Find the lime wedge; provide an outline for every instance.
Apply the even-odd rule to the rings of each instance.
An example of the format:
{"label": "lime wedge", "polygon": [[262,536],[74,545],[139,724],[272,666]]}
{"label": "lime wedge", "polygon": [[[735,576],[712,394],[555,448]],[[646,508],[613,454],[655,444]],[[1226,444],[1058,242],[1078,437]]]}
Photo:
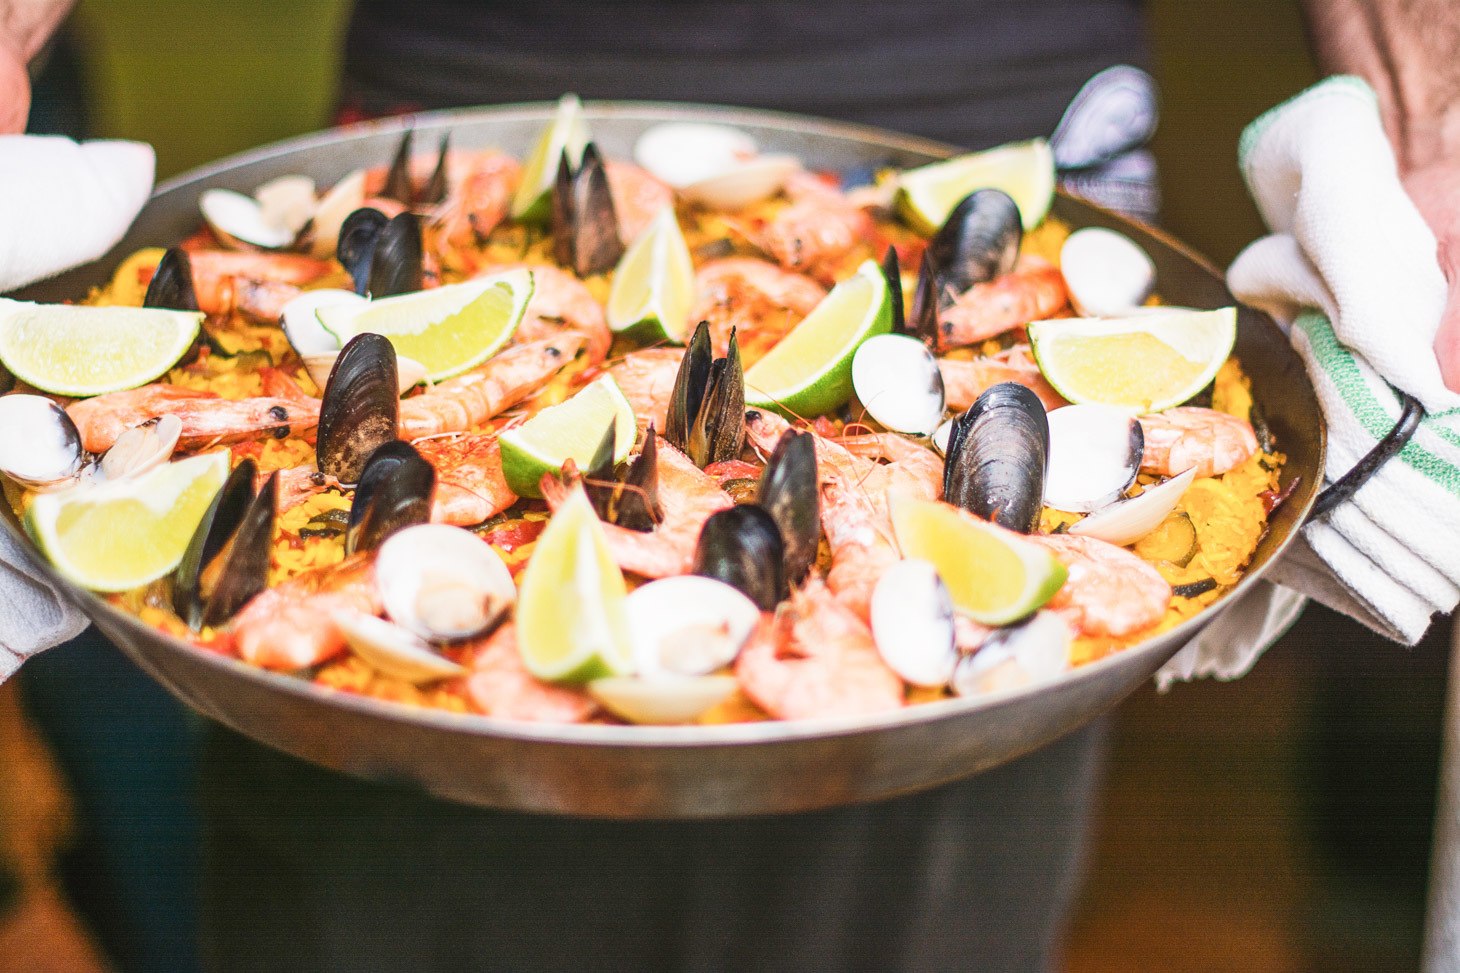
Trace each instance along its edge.
{"label": "lime wedge", "polygon": [[1194,396],[1210,383],[1233,348],[1236,332],[1236,308],[1229,307],[1213,311],[1172,310],[1143,312],[1120,318],[1047,320],[1032,323],[1027,327],[1034,355],[1043,374],[1059,393],[1073,403],[1103,403],[1145,412],[1156,412],[1176,406]]}
{"label": "lime wedge", "polygon": [[690,253],[672,207],[665,207],[626,251],[616,267],[607,304],[607,319],[612,329],[645,343],[670,342],[683,344],[688,326],[688,317],[694,297],[694,270]]}
{"label": "lime wedge", "polygon": [[229,475],[230,453],[225,450],[166,464],[138,478],[108,482],[37,496],[25,516],[26,529],[58,570],[69,579],[88,589],[110,592],[131,590],[165,575],[178,565],[199,522]]}
{"label": "lime wedge", "polygon": [[956,157],[903,172],[898,179],[897,207],[904,217],[920,234],[931,235],[944,223],[958,202],[972,192],[984,188],[997,188],[1008,194],[1018,206],[1025,230],[1031,229],[1043,221],[1051,205],[1055,188],[1055,171],[1052,153],[1044,138],[1012,143],[985,151]]}
{"label": "lime wedge", "polygon": [[141,386],[160,377],[186,353],[198,335],[203,317],[202,313],[148,308],[115,306],[103,307],[39,304],[0,298],[0,360],[11,373],[40,390],[73,397],[92,396]]}
{"label": "lime wedge", "polygon": [[1066,581],[1067,569],[1042,548],[946,503],[916,499],[893,492],[890,499],[894,531],[903,556],[932,562],[948,589],[957,610],[979,622],[991,625],[1004,625],[1030,615],[1052,597]]}
{"label": "lime wedge", "polygon": [[626,460],[636,437],[635,417],[632,407],[610,375],[603,375],[561,404],[543,409],[525,423],[502,434],[499,439],[503,469],[507,484],[519,497],[542,497],[539,485],[543,474],[557,471],[570,458],[583,470],[591,460],[612,420],[616,431],[614,462]]}
{"label": "lime wedge", "polygon": [[546,223],[550,214],[550,199],[561,155],[566,149],[571,164],[575,167],[580,163],[585,145],[589,140],[589,133],[578,96],[566,93],[559,99],[553,119],[540,135],[527,161],[522,178],[511,204],[512,219],[523,222]]}
{"label": "lime wedge", "polygon": [[626,584],[613,558],[591,504],[584,493],[577,490],[552,518],[539,539],[523,575],[516,611],[517,642],[525,667],[537,678],[555,682],[583,682],[606,676],[631,674],[632,656],[625,606]]}
{"label": "lime wedge", "polygon": [[511,339],[523,317],[534,288],[532,273],[523,268],[450,285],[371,301],[328,304],[315,310],[320,324],[343,344],[359,333],[372,332],[388,337],[399,355],[424,364],[429,379],[437,382],[471,369],[502,348]]}
{"label": "lime wedge", "polygon": [[891,302],[886,277],[875,262],[868,260],[861,265],[856,274],[836,286],[791,332],[745,373],[746,404],[773,409],[789,416],[809,418],[827,413],[844,404],[852,395],[852,360],[858,346],[870,336],[891,331]]}

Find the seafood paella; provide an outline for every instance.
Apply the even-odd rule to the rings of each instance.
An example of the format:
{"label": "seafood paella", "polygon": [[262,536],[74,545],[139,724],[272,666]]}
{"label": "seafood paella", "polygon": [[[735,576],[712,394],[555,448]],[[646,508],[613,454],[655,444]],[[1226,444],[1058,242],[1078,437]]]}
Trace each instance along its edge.
{"label": "seafood paella", "polygon": [[575,99],[565,97],[528,158],[403,140],[394,156],[326,187],[289,175],[244,192],[205,191],[195,235],[131,255],[106,286],[63,306],[0,300],[0,465],[6,497],[59,573],[192,645],[346,693],[521,722],[711,723],[858,715],[1038,683],[1164,632],[1206,609],[1239,582],[1278,503],[1283,459],[1232,349],[1236,311],[1165,307],[1150,257],[1122,234],[1048,218],[1054,171],[1043,142],[1022,143],[914,169],[853,175],[813,171],[729,126],[675,123],[648,128],[625,160],[601,155]]}

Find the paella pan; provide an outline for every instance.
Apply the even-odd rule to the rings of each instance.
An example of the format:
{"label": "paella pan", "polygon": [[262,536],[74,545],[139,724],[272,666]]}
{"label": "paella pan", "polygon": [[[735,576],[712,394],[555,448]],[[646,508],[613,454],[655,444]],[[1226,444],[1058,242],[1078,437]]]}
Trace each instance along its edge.
{"label": "paella pan", "polygon": [[[790,277],[809,294],[801,308],[783,298],[773,334],[752,316],[715,321],[715,307],[691,314],[712,324],[701,331],[666,322],[665,305],[630,301],[605,342],[576,328],[567,313],[537,314],[537,331],[521,329],[532,314],[529,297],[518,300],[513,291],[526,274],[502,264],[525,263],[542,279],[564,264],[602,290],[592,296],[614,316],[618,285],[591,279],[608,268],[618,281],[638,250],[652,255],[650,281],[663,277],[668,246],[632,243],[603,258],[591,218],[574,222],[560,213],[548,213],[549,231],[537,236],[516,228],[532,219],[503,218],[502,229],[460,220],[457,235],[468,242],[452,250],[426,244],[439,263],[412,257],[404,296],[421,291],[422,266],[449,290],[461,281],[490,280],[510,318],[516,306],[518,332],[465,369],[470,375],[540,342],[562,341],[565,332],[578,344],[560,356],[583,366],[533,393],[544,397],[489,430],[499,441],[503,467],[526,467],[506,474],[514,493],[503,508],[463,515],[490,543],[534,521],[549,525],[519,564],[508,544],[497,543],[498,563],[521,571],[516,618],[484,636],[489,647],[431,652],[444,673],[430,678],[389,668],[399,660],[372,661],[369,631],[321,659],[280,654],[277,630],[241,650],[237,638],[209,646],[208,634],[239,629],[230,614],[190,627],[173,591],[170,618],[161,622],[140,596],[76,594],[90,616],[146,668],[199,709],[264,741],[340,769],[412,780],[443,796],[524,809],[635,816],[687,816],[795,810],[887,795],[952,779],[1015,756],[1068,730],[1122,697],[1257,575],[1286,542],[1312,499],[1322,451],[1321,424],[1303,372],[1270,322],[1246,311],[1236,312],[1235,347],[1215,360],[1206,401],[1163,403],[1188,415],[1239,417],[1250,434],[1228,458],[1173,456],[1170,448],[1154,463],[1131,436],[1160,444],[1162,428],[1090,400],[1078,406],[1064,405],[1059,390],[1081,398],[1080,379],[1061,370],[1054,340],[1047,338],[1040,362],[1022,346],[1027,336],[1039,352],[1040,326],[1022,328],[1030,319],[1060,316],[1069,298],[1064,290],[1044,310],[1017,309],[1014,322],[987,333],[954,332],[948,322],[961,323],[958,296],[1025,278],[1061,278],[1073,288],[1076,276],[1056,266],[1084,227],[1119,231],[1121,239],[1148,255],[1155,291],[1164,303],[1202,309],[1230,306],[1230,299],[1211,270],[1171,242],[1072,200],[1056,198],[1049,219],[1008,217],[1007,194],[972,194],[941,224],[918,228],[915,212],[873,219],[874,232],[841,253],[814,249],[806,231],[778,247],[774,232],[801,201],[783,174],[765,210],[693,203],[687,215],[681,185],[679,217],[661,218],[670,209],[642,206],[643,225],[633,230],[618,219],[621,239],[677,238],[704,276],[707,267],[755,261]],[[165,187],[113,256],[20,297],[46,300],[106,297],[130,271],[123,260],[146,244],[169,244],[196,234],[200,209],[209,210],[207,191],[227,188],[248,195],[275,177],[309,175],[319,187],[336,186],[361,167],[378,166],[379,194],[395,173],[405,172],[406,197],[429,192],[437,162],[436,135],[450,132],[452,151],[480,159],[488,145],[523,160],[554,118],[551,110],[527,108],[422,116],[412,121],[418,161],[402,145],[400,125],[364,126],[262,151]],[[608,568],[623,568],[633,585],[658,576],[628,597],[653,606],[650,617],[671,619],[670,631],[711,618],[724,630],[746,598],[763,611],[750,636],[736,636],[729,655],[689,662],[666,649],[658,661],[690,680],[714,680],[731,693],[689,714],[692,726],[626,725],[644,714],[613,693],[645,682],[646,655],[634,644],[623,654],[632,661],[616,669],[611,649],[583,655],[575,645],[541,648],[552,636],[537,634],[504,665],[502,641],[534,624],[552,629],[553,610],[532,609],[533,566],[553,544],[553,526],[574,520],[607,522],[597,529]],[[414,453],[380,457],[357,443],[360,421],[319,418],[319,433],[268,439],[253,465],[283,469],[299,458],[280,454],[293,442],[310,445],[320,474],[342,454],[355,456],[330,483],[279,515],[279,542],[271,549],[269,589],[248,593],[259,600],[328,565],[286,562],[281,550],[339,550],[358,544],[364,556],[415,566],[416,582],[423,562],[444,561],[455,576],[470,573],[447,550],[453,542],[425,527],[402,530],[384,545],[379,535],[397,529],[388,516],[345,515],[334,532],[330,511],[356,507],[371,480],[365,473],[366,460],[398,473],[437,448],[435,434],[467,431],[430,426],[437,417],[418,402],[462,380],[441,372],[436,348],[415,345],[439,383],[399,400],[397,421],[405,429],[407,413],[421,416]],[[641,155],[648,136],[665,137],[665,123],[714,122],[752,139],[759,164],[792,157],[795,176],[814,175],[814,183],[799,192],[849,197],[850,173],[872,174],[862,212],[898,206],[894,199],[880,198],[875,173],[905,172],[952,153],[944,147],[855,128],[762,113],[606,104],[585,111],[593,141],[611,163]],[[303,354],[286,341],[284,355],[237,343],[215,325],[209,351],[227,361],[265,351],[253,361],[294,367],[291,378],[306,395],[323,393],[327,412],[332,384],[347,390],[351,359],[363,360],[362,375],[392,371],[391,400],[401,371],[413,366],[399,341],[376,341],[383,326],[330,349],[315,389]],[[857,572],[865,563],[866,538],[832,521],[842,508],[825,469],[849,467],[843,485],[911,470],[912,489],[899,492],[883,487],[882,515],[897,520],[894,543],[934,570]],[[670,568],[660,570],[665,544],[649,547],[635,540],[661,540],[668,513],[685,507],[680,496],[659,496],[659,521],[629,537],[643,491],[634,491],[645,454],[654,457],[656,435],[660,484],[678,463],[717,497],[670,553]],[[1080,562],[1068,552],[1105,544],[1146,569],[1137,577],[1163,593],[1134,618],[1110,617],[1118,596],[1078,600]],[[798,382],[776,372],[777,350],[799,333],[864,327],[854,344],[880,353],[832,363],[846,389],[828,399],[821,388],[838,380]],[[828,704],[794,672],[816,659],[819,634],[794,629],[839,612],[847,614],[865,653],[864,678],[843,683]],[[1028,582],[1001,600],[978,599],[991,585],[986,574],[959,588],[958,565],[946,562],[949,533],[965,546],[993,538],[983,557],[995,561],[1011,549]],[[1210,503],[1242,502],[1255,511],[1249,540],[1224,541],[1195,558],[1181,520],[1210,536],[1216,519],[1191,498],[1192,481],[1209,482]],[[994,254],[995,269],[951,287],[931,300],[918,293],[920,257],[941,247],[965,257]],[[1058,646],[1062,664],[1032,675],[1016,666],[972,666],[986,640],[1016,630],[1026,645]],[[599,419],[570,457],[554,451],[554,436],[540,436],[550,409]],[[544,197],[592,209],[593,168],[580,160],[551,175],[560,185]],[[1081,522],[1099,523],[1112,505],[1123,516],[1133,507],[1160,508],[1138,537],[1083,534]],[[526,694],[501,689],[522,682],[547,694],[564,724],[522,722],[510,708]],[[958,369],[991,361],[1024,368],[1023,384],[985,381],[971,391],[957,388]],[[934,408],[917,396],[881,396],[877,389],[917,389],[922,356],[935,360],[940,394]],[[821,504],[810,533],[797,544],[797,505],[785,499],[804,494],[809,464],[812,502]],[[358,271],[382,308],[392,299],[382,276],[400,268],[378,259]],[[669,402],[661,414],[636,384],[632,367],[643,363],[664,376],[651,383]],[[695,368],[721,377],[729,372],[733,364],[738,381],[678,394]],[[192,586],[212,589],[188,604],[202,614],[219,598],[220,581],[199,570]],[[197,299],[214,302],[204,258],[190,261]],[[567,604],[563,593],[599,590],[546,583],[537,605]],[[388,509],[428,508],[428,497],[376,489],[394,504]],[[350,256],[338,232],[335,283],[350,289]],[[245,237],[250,230],[213,213],[210,250],[233,228]],[[174,385],[205,373],[207,353],[171,372]],[[728,433],[701,400],[718,402],[731,387]],[[415,620],[409,607],[392,613],[372,606],[360,615],[386,615],[395,628]],[[234,516],[244,521],[257,493],[249,476]],[[589,399],[610,384],[608,436],[601,436],[603,407]],[[1038,466],[1048,479],[1030,503],[1027,470]],[[949,442],[932,435],[947,417],[973,417],[953,424]],[[1223,577],[1215,578],[1216,547],[1232,547]],[[266,602],[258,615],[270,623],[280,618],[280,605]],[[453,482],[438,455],[430,465],[442,485]],[[888,245],[902,271],[876,264]],[[1147,322],[1172,322],[1177,312],[1147,312]],[[616,423],[613,402],[628,401],[626,424]],[[945,495],[975,514],[959,513],[932,498]],[[378,203],[375,234],[382,232],[389,203]],[[149,283],[168,280],[166,260],[161,272],[146,269]],[[83,431],[93,427],[84,409],[72,411]],[[1045,419],[1045,405],[1058,405],[1066,418]],[[542,500],[516,498],[540,491],[554,512],[550,519]],[[1161,486],[1186,478],[1167,490],[1178,502],[1161,501]],[[648,723],[664,717],[651,695]],[[1249,427],[1253,403],[1259,403],[1259,430]],[[660,647],[683,646],[685,637],[660,639]],[[229,551],[239,563],[245,545],[233,540]],[[1080,476],[1063,475],[1072,454]],[[381,254],[400,250],[386,234]],[[1098,565],[1083,575],[1119,575]],[[572,538],[556,548],[571,551],[583,542]],[[589,682],[587,692],[579,688],[587,675],[610,677]],[[394,156],[408,161],[393,170],[385,164]],[[1004,661],[1036,657],[1008,651]],[[375,481],[399,485],[403,474]],[[841,706],[850,694],[865,705]],[[689,573],[716,579],[702,586]],[[643,287],[651,296],[673,287]],[[885,334],[896,319],[903,334]],[[105,456],[107,442],[87,450]],[[1117,587],[1122,597],[1132,586],[1128,579]],[[888,605],[878,626],[877,602]],[[459,193],[460,176],[446,181]],[[1031,461],[1026,450],[1046,450]],[[1041,379],[1057,378],[1058,391]],[[906,564],[894,548],[891,561]],[[828,222],[818,213],[818,233]],[[779,380],[780,394],[766,393]],[[308,529],[324,536],[300,537]]]}

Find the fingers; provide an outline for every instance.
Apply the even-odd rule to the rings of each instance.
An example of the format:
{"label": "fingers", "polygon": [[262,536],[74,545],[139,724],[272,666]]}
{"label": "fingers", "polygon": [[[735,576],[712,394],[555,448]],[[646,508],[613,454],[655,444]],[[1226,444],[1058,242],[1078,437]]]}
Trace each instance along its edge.
{"label": "fingers", "polygon": [[1435,340],[1434,349],[1437,356],[1443,381],[1450,390],[1460,392],[1460,282],[1453,275],[1450,279],[1450,289],[1447,302]]}

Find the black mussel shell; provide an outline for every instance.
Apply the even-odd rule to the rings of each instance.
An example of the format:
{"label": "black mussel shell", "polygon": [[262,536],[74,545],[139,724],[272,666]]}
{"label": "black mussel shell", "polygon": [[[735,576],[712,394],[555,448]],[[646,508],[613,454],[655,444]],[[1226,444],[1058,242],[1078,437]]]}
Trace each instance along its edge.
{"label": "black mussel shell", "polygon": [[737,458],[743,446],[745,431],[745,398],[744,375],[735,334],[732,330],[726,357],[712,362],[706,382],[705,391],[690,429],[687,454],[698,467]]}
{"label": "black mussel shell", "polygon": [[4,394],[9,392],[15,387],[15,377],[0,363],[0,394]]}
{"label": "black mussel shell", "polygon": [[215,628],[228,621],[254,597],[266,588],[269,569],[277,506],[278,475],[275,471],[249,504],[226,550],[218,559],[219,564],[211,592],[206,595],[202,616],[202,625]]}
{"label": "black mussel shell", "polygon": [[1001,383],[986,390],[968,410],[953,422],[945,455],[944,500],[1013,531],[1029,534],[1037,528],[1043,504],[1044,483],[1049,447],[1049,431],[1045,411],[1036,394],[1016,383]]}
{"label": "black mussel shell", "polygon": [[214,498],[194,532],[174,575],[172,602],[175,613],[195,631],[202,627],[206,596],[204,592],[205,573],[226,547],[243,521],[253,499],[256,465],[252,459],[244,459],[232,472]]}
{"label": "black mussel shell", "polygon": [[413,204],[413,187],[410,172],[410,162],[413,150],[413,129],[407,128],[404,133],[388,170],[384,186],[381,192],[382,197],[394,199],[409,207]]}
{"label": "black mussel shell", "polygon": [[346,554],[376,549],[392,534],[404,528],[429,521],[435,485],[435,470],[410,444],[396,440],[382,445],[371,454],[356,486],[346,531]]}
{"label": "black mussel shell", "polygon": [[905,327],[906,332],[924,342],[928,347],[936,352],[940,347],[939,320],[940,293],[937,275],[926,249],[920,263],[919,273]]}
{"label": "black mussel shell", "polygon": [[1013,268],[1022,239],[1022,223],[1017,205],[1009,195],[998,189],[983,189],[971,193],[959,203],[929,243],[927,249],[945,294],[956,296],[976,284],[991,280]]}
{"label": "black mussel shell", "polygon": [[552,229],[555,259],[581,277],[604,273],[614,268],[625,249],[618,230],[618,222],[603,160],[595,145],[590,142],[585,147],[580,165],[575,172],[571,169],[566,152],[560,157],[552,201]]}
{"label": "black mussel shell", "polygon": [[907,327],[901,278],[900,262],[895,247],[889,246],[880,267],[888,283],[892,314],[892,333],[907,333]]}
{"label": "black mussel shell", "polygon": [[648,427],[644,443],[638,456],[630,463],[617,493],[613,511],[613,522],[627,529],[650,532],[662,521],[664,516],[658,493],[657,436],[653,424]]}
{"label": "black mussel shell", "polygon": [[821,531],[820,522],[820,495],[814,438],[808,433],[788,429],[782,436],[769,458],[760,478],[756,502],[770,514],[778,526],[784,546],[786,580],[800,584],[816,560]]}
{"label": "black mussel shell", "polygon": [[395,350],[387,338],[371,333],[363,333],[353,338],[345,345],[336,361],[325,388],[318,425],[316,454],[319,471],[347,484],[356,483],[372,453],[382,445],[396,439],[399,422],[399,392]]}
{"label": "black mussel shell", "polygon": [[416,196],[416,205],[435,206],[445,201],[448,191],[448,173],[449,131],[441,136],[437,163],[429,179]]}
{"label": "black mussel shell", "polygon": [[365,206],[348,215],[341,225],[336,251],[337,259],[351,276],[356,293],[364,296],[370,292],[370,284],[372,261],[381,233],[389,219],[379,210]]}
{"label": "black mussel shell", "polygon": [[764,611],[772,611],[787,592],[784,570],[784,545],[775,521],[767,511],[756,505],[746,503],[717,512],[706,521],[698,541],[692,573],[722,581],[741,591]]}
{"label": "black mussel shell", "polygon": [[371,257],[368,287],[369,296],[374,299],[421,290],[423,285],[424,251],[420,216],[408,211],[399,214],[389,220],[380,231]]}
{"label": "black mussel shell", "polygon": [[143,300],[143,307],[190,311],[200,311],[192,277],[190,259],[185,251],[176,246],[167,249],[155,270]]}
{"label": "black mussel shell", "polygon": [[617,437],[615,420],[611,418],[587,467],[582,473],[584,489],[600,519],[611,523],[611,508],[616,486],[614,457]]}
{"label": "black mussel shell", "polygon": [[679,366],[667,411],[664,437],[672,445],[687,453],[690,433],[703,400],[711,369],[713,358],[707,322],[699,322]]}

